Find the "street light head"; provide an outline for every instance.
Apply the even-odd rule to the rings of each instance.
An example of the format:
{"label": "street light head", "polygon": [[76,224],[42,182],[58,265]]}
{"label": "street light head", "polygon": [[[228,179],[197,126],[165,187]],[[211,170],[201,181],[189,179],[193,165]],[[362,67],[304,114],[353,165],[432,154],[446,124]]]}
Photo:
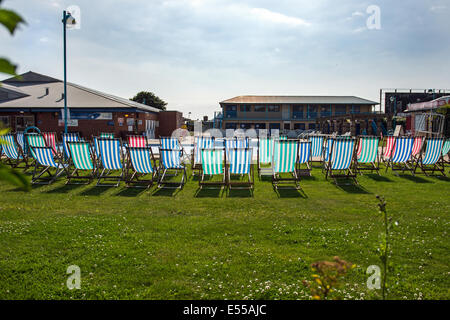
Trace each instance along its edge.
{"label": "street light head", "polygon": [[75,25],[76,23],[76,21],[74,17],[69,13],[67,13],[66,20],[66,24],[71,25]]}

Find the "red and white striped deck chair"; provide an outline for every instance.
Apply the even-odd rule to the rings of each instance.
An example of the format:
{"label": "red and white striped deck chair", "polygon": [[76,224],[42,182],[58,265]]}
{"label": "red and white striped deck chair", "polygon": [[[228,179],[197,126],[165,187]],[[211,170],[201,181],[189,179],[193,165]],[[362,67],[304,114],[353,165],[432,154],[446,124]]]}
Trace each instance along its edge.
{"label": "red and white striped deck chair", "polygon": [[423,137],[415,137],[413,146],[412,155],[413,158],[417,158],[420,153],[422,149],[423,143]]}
{"label": "red and white striped deck chair", "polygon": [[383,161],[388,161],[391,157],[395,149],[395,141],[396,137],[392,136],[387,136],[386,139],[385,144],[383,148]]}
{"label": "red and white striped deck chair", "polygon": [[147,147],[147,139],[145,136],[141,136],[131,135],[132,136],[128,136],[128,147],[135,148],[143,148]]}
{"label": "red and white striped deck chair", "polygon": [[48,146],[52,148],[52,151],[54,155],[58,153],[57,150],[57,139],[56,132],[44,132],[42,133],[43,135],[47,146]]}

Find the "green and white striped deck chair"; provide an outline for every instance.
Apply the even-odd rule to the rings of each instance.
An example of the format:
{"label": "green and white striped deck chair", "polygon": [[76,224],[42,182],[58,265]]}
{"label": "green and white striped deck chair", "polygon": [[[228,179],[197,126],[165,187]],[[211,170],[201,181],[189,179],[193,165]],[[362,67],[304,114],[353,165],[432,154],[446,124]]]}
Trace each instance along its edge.
{"label": "green and white striped deck chair", "polygon": [[[201,189],[204,187],[219,187],[220,189],[226,185],[226,178],[225,161],[226,163],[225,154],[225,148],[216,149],[208,148],[201,150],[201,156],[202,160],[200,173],[201,177],[199,181],[199,188]],[[214,176],[221,176],[223,180],[218,180],[214,181]]]}
{"label": "green and white striped deck chair", "polygon": [[[420,153],[414,167],[414,174],[418,173],[422,173],[428,176],[429,171],[433,176],[436,171],[439,172],[445,177],[445,170],[443,162],[438,161],[442,158],[442,151],[444,144],[444,138],[425,138],[425,154]],[[416,172],[419,167],[422,172]]]}
{"label": "green and white striped deck chair", "polygon": [[194,175],[194,170],[198,170],[199,174],[201,170],[201,165],[202,161],[201,152],[202,149],[210,149],[214,148],[215,143],[214,141],[214,137],[198,136],[194,138],[194,148],[192,154],[192,158],[191,160],[193,173]]}
{"label": "green and white striped deck chair", "polygon": [[28,150],[26,151],[25,152],[30,154],[35,161],[36,161],[36,155],[33,150],[34,147],[47,147],[45,139],[43,135],[39,133],[26,133],[25,136],[27,142],[27,146]]}
{"label": "green and white striped deck chair", "polygon": [[[88,184],[97,177],[97,166],[93,159],[93,151],[90,143],[82,141],[66,141],[67,147],[69,152],[70,164],[70,169],[73,165],[73,171],[68,174],[66,184]],[[74,180],[86,180],[88,181],[83,183],[77,182],[71,182]],[[85,175],[80,175],[80,171],[86,171],[89,173]]]}
{"label": "green and white striped deck chair", "polygon": [[360,173],[363,171],[369,171],[371,172],[376,171],[379,175],[379,164],[380,160],[378,150],[379,143],[380,139],[375,136],[363,136],[358,139],[357,156],[357,164],[356,171]]}
{"label": "green and white striped deck chair", "polygon": [[447,139],[444,143],[442,153],[442,160],[444,164],[450,164],[450,157],[446,160],[445,158],[448,154],[449,156],[450,148],[450,139]]}
{"label": "green and white striped deck chair", "polygon": [[258,172],[259,177],[264,176],[272,176],[272,167],[263,167],[263,165],[270,165],[273,159],[273,150],[274,140],[269,137],[258,137],[258,152],[257,156]]}
{"label": "green and white striped deck chair", "polygon": [[114,133],[108,133],[102,132],[101,134],[100,132],[99,138],[106,139],[104,138],[109,139],[113,139],[115,138]]}
{"label": "green and white striped deck chair", "polygon": [[[274,145],[272,165],[272,184],[275,189],[278,189],[280,185],[285,184],[289,184],[294,183],[296,189],[300,189],[299,178],[297,174],[296,165],[298,161],[298,156],[299,140],[275,140]],[[284,176],[289,175],[289,178]]]}

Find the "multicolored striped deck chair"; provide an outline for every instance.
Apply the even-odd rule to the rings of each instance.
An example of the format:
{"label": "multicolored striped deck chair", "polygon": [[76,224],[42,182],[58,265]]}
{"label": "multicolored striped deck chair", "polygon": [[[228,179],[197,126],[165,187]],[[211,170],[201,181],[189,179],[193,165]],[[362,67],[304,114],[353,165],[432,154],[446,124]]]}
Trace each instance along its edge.
{"label": "multicolored striped deck chair", "polygon": [[34,133],[26,133],[25,136],[27,142],[27,146],[28,150],[26,152],[30,154],[36,161],[37,159],[32,148],[35,147],[45,147],[47,146],[43,135],[42,134]]}
{"label": "multicolored striped deck chair", "polygon": [[420,153],[421,153],[424,140],[424,137],[418,136],[419,137],[415,137],[414,140],[412,152],[412,156],[413,158],[417,158],[419,154]]}
{"label": "multicolored striped deck chair", "polygon": [[[442,151],[444,144],[444,138],[427,138],[425,142],[426,149],[424,155],[420,153],[414,167],[414,173],[423,173],[428,176],[429,171],[433,176],[436,171],[440,172],[444,177],[445,175],[443,162],[439,163],[440,158],[441,160]],[[422,172],[416,172],[419,167]]]}
{"label": "multicolored striped deck chair", "polygon": [[311,157],[313,162],[322,162],[322,161],[324,138],[323,136],[310,136],[309,138],[311,142]]}
{"label": "multicolored striped deck chair", "polygon": [[[228,159],[229,168],[228,169],[228,185],[229,189],[248,189],[252,190],[254,186],[254,176],[252,162],[252,148],[236,148],[234,149],[230,149],[229,152],[230,157],[226,159]],[[240,181],[233,180],[238,174],[240,178],[241,176],[247,176],[247,181]]]}
{"label": "multicolored striped deck chair", "polygon": [[101,134],[100,132],[99,138],[114,139],[115,137],[114,133],[108,133],[102,132]]}
{"label": "multicolored striped deck chair", "polygon": [[[89,142],[81,141],[67,141],[67,147],[70,155],[69,156],[70,161],[69,166],[69,171],[66,184],[87,184],[91,183],[93,179],[97,178],[98,168],[94,159],[92,147]],[[80,171],[88,171],[88,174],[84,175],[80,175]],[[87,182],[73,182],[74,179],[75,181],[82,180],[87,180]],[[73,166],[73,171],[70,171],[72,166]]]}
{"label": "multicolored striped deck chair", "polygon": [[[202,148],[200,152],[201,156],[201,164],[199,186],[200,189],[204,188],[215,188],[219,187],[221,189],[226,186],[226,174],[225,165],[226,161],[225,156],[225,148]],[[213,176],[220,176],[223,178],[221,180],[213,181]]]}
{"label": "multicolored striped deck chair", "polygon": [[337,178],[342,178],[347,179],[351,178],[357,185],[356,174],[356,150],[356,139],[352,137],[335,137],[330,148],[331,151],[329,157],[328,164],[326,168],[326,180],[329,177],[333,178],[337,185]]}
{"label": "multicolored striped deck chair", "polygon": [[450,150],[450,141],[448,138],[444,143],[442,153],[442,162],[445,164],[450,164],[450,156],[446,161],[445,157],[449,154]]}
{"label": "multicolored striped deck chair", "polygon": [[[123,157],[122,150],[122,144],[120,139],[116,138],[112,139],[108,138],[97,138],[101,162],[102,166],[102,170],[98,177],[97,186],[113,186],[117,187],[124,178],[124,172],[122,162]],[[109,184],[102,183],[102,179],[104,181],[114,181],[117,183]],[[111,173],[119,171],[119,175],[114,175]]]}
{"label": "multicolored striped deck chair", "polygon": [[382,150],[383,158],[381,159],[385,162],[387,162],[391,157],[394,149],[396,137],[392,136],[387,136],[385,139]]}
{"label": "multicolored striped deck chair", "polygon": [[258,137],[258,152],[257,157],[258,169],[258,173],[259,177],[264,176],[272,176],[272,167],[263,167],[263,165],[268,165],[272,163],[273,157],[273,152],[274,140],[269,137]]}
{"label": "multicolored striped deck chair", "polygon": [[387,161],[386,168],[386,173],[389,167],[391,167],[392,171],[400,171],[404,172],[406,170],[410,170],[413,175],[413,169],[410,165],[413,143],[414,145],[414,139],[411,137],[396,137],[395,142],[394,149],[390,159]]}
{"label": "multicolored striped deck chair", "polygon": [[[36,159],[31,184],[50,184],[54,182],[58,177],[67,171],[68,164],[64,164],[62,159],[58,155],[53,153],[53,148],[46,146],[37,146],[35,147],[31,145],[30,147],[32,155],[33,153]],[[46,173],[48,176],[44,177],[42,176]],[[54,169],[54,173],[50,172]]]}
{"label": "multicolored striped deck chair", "polygon": [[[186,168],[182,161],[182,151],[179,149],[163,149],[161,146],[159,151],[160,157],[160,162],[159,160],[160,167],[158,171],[159,175],[158,182],[158,188],[177,189],[182,189],[184,185],[187,178],[186,173]],[[179,171],[183,172],[182,173],[181,181],[177,181],[166,179],[168,177],[175,177],[179,175]],[[169,173],[172,172],[172,174]]]}
{"label": "multicolored striped deck chair", "polygon": [[22,149],[15,139],[14,134],[6,134],[1,137],[5,143],[1,146],[3,154],[6,156],[6,163],[10,165],[10,166],[14,168],[18,168],[22,163],[26,166],[19,168],[28,169],[29,165],[28,164],[28,157],[24,153]]}
{"label": "multicolored striped deck chair", "polygon": [[[126,187],[143,188],[149,188],[153,185],[154,179],[157,175],[156,163],[154,157],[151,147],[147,146],[143,147],[139,147],[127,146],[128,161],[126,169]],[[151,176],[145,180],[144,176]],[[130,169],[132,172],[130,175]]]}
{"label": "multicolored striped deck chair", "polygon": [[193,173],[194,175],[194,170],[198,170],[199,174],[202,169],[202,158],[201,153],[202,149],[213,149],[215,144],[214,139],[214,137],[198,136],[194,138],[194,149],[192,153],[192,159],[191,161]]}
{"label": "multicolored striped deck chair", "polygon": [[357,162],[356,171],[360,173],[363,171],[368,171],[372,172],[375,171],[380,175],[379,168],[379,162],[380,162],[378,150],[379,143],[380,139],[375,136],[362,136],[358,139],[357,156]]}
{"label": "multicolored striped deck chair", "polygon": [[56,154],[58,153],[57,144],[57,137],[56,132],[42,132],[42,136],[43,135],[47,146],[51,147],[55,155]]}
{"label": "multicolored striped deck chair", "polygon": [[128,137],[128,147],[139,148],[143,148],[147,147],[147,140],[146,136],[140,135],[131,135],[129,136]]}
{"label": "multicolored striped deck chair", "polygon": [[[311,170],[312,170],[310,166],[311,156],[311,141],[307,141],[301,140],[299,142],[299,151],[297,165],[297,174],[299,177],[302,176],[311,176]],[[306,168],[302,168],[302,164],[306,166]]]}
{"label": "multicolored striped deck chair", "polygon": [[79,134],[80,133],[62,133],[62,138],[64,154],[67,160],[68,159],[70,158],[70,151],[68,147],[68,142],[74,142],[79,141],[81,140]]}
{"label": "multicolored striped deck chair", "polygon": [[[278,140],[274,140],[274,147],[272,165],[272,184],[275,189],[279,189],[280,185],[289,184],[293,182],[297,190],[300,189],[299,182],[300,180],[297,174],[296,165],[298,161],[298,156],[299,140],[280,140],[276,139]],[[287,174],[291,177],[282,177]]]}

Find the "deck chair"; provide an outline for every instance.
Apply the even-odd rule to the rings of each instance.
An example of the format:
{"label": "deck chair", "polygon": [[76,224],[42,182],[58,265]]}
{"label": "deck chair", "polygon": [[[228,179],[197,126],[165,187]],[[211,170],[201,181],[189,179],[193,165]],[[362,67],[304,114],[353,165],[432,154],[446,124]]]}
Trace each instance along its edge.
{"label": "deck chair", "polygon": [[323,149],[324,137],[322,136],[310,136],[311,146],[311,156],[312,162],[321,162],[323,161],[322,157],[323,153]]}
{"label": "deck chair", "polygon": [[322,168],[322,172],[325,173],[328,168],[330,158],[330,154],[332,150],[332,146],[334,141],[334,137],[327,137],[324,143],[322,154],[323,164]]}
{"label": "deck chair", "polygon": [[68,142],[74,142],[79,141],[81,140],[79,134],[77,133],[62,133],[62,140],[64,155],[66,159],[69,159],[71,155],[68,146]]}
{"label": "deck chair", "polygon": [[[66,184],[72,185],[75,184],[90,184],[93,179],[97,178],[98,170],[94,156],[91,144],[89,142],[81,141],[67,141],[67,147],[70,155],[69,155],[68,159],[70,159],[68,170],[67,180]],[[79,175],[80,171],[86,171],[89,173],[86,175]],[[73,180],[87,180],[87,182],[73,182]],[[73,165],[73,171],[71,168]]]}
{"label": "deck chair", "polygon": [[[225,167],[226,159],[225,152],[224,148],[217,149],[209,148],[204,148],[200,150],[201,158],[200,174],[199,187],[200,189],[204,188],[217,188],[217,187],[221,189],[226,186],[226,172]],[[215,176],[221,176],[223,180],[215,181],[208,181],[207,178],[211,179]]]}
{"label": "deck chair", "polygon": [[378,175],[380,174],[379,169],[379,155],[378,150],[379,142],[379,138],[375,136],[363,136],[358,139],[357,158],[357,162],[356,171],[360,173],[363,171],[369,171],[371,172],[376,171]]}
{"label": "deck chair", "polygon": [[[33,173],[32,178],[31,184],[49,184],[53,183],[56,179],[64,173],[67,173],[67,169],[68,165],[64,163],[62,159],[58,155],[53,153],[53,148],[46,146],[43,147],[39,146],[30,146],[32,154],[34,154],[35,159],[36,159]],[[54,173],[50,172],[54,169],[55,171]],[[47,176],[43,177],[45,173]]]}
{"label": "deck chair", "polygon": [[99,138],[114,139],[115,137],[114,133],[109,133],[101,132],[99,136]]}
{"label": "deck chair", "polygon": [[[178,189],[182,189],[184,185],[187,178],[186,172],[186,168],[184,164],[182,164],[182,151],[179,149],[166,149],[160,148],[159,152],[160,156],[160,167],[158,171],[159,175],[158,180],[158,188]],[[177,177],[180,170],[182,172],[182,176],[181,180],[177,182],[176,181],[165,179],[168,177]],[[170,174],[171,171],[175,173]]]}
{"label": "deck chair", "polygon": [[[119,187],[120,181],[124,179],[124,172],[122,162],[123,157],[122,150],[122,145],[121,140],[116,138],[112,139],[108,138],[98,138],[97,140],[98,144],[102,168],[102,170],[98,176],[97,186],[112,186]],[[104,181],[113,181],[116,182],[112,184],[102,183],[102,179]],[[111,174],[116,171],[121,172],[117,175]]]}
{"label": "deck chair", "polygon": [[22,150],[23,151],[25,146],[24,141],[25,143],[24,137],[24,133],[22,132],[17,132],[16,134],[16,138],[17,142]]}
{"label": "deck chair", "polygon": [[[1,146],[3,153],[6,157],[6,163],[10,165],[11,167],[16,168],[21,168],[25,170],[29,168],[28,159],[27,155],[23,151],[23,150],[17,142],[13,134],[6,134],[1,137],[6,143]],[[24,167],[19,166],[24,163]]]}
{"label": "deck chair", "polygon": [[442,162],[445,166],[445,164],[450,164],[450,158],[447,160],[445,160],[445,157],[449,154],[450,150],[450,140],[446,140],[444,143],[442,153]]}
{"label": "deck chair", "polygon": [[[156,164],[152,150],[150,146],[139,147],[131,146],[127,146],[128,161],[126,169],[126,187],[143,188],[150,188],[153,184],[157,175]],[[147,179],[141,179],[148,175],[151,176]],[[132,172],[130,175],[130,169]]]}
{"label": "deck chair", "polygon": [[264,165],[268,165],[272,163],[273,157],[273,150],[274,140],[269,137],[258,137],[258,152],[257,157],[258,169],[258,173],[259,177],[264,176],[272,176],[272,167],[261,167]]}
{"label": "deck chair", "polygon": [[418,158],[419,153],[421,153],[424,140],[424,137],[418,136],[414,138],[414,141],[412,151],[412,158],[416,159],[417,158]]}
{"label": "deck chair", "polygon": [[145,136],[132,135],[128,136],[128,147],[137,148],[143,148],[147,147],[147,140],[146,136]]}
{"label": "deck chair", "polygon": [[384,142],[382,150],[383,158],[382,157],[383,162],[387,162],[391,157],[394,149],[396,137],[392,136],[387,136]]}
{"label": "deck chair", "polygon": [[[425,142],[426,149],[424,155],[420,153],[414,167],[414,173],[424,173],[427,177],[430,171],[433,176],[436,171],[440,172],[445,177],[444,167],[443,163],[439,163],[441,156],[444,143],[444,138],[427,138]],[[416,172],[419,167],[422,172]]]}
{"label": "deck chair", "polygon": [[331,151],[329,157],[328,164],[326,168],[326,180],[329,177],[333,178],[337,185],[337,179],[342,178],[346,179],[351,178],[357,185],[355,166],[356,168],[356,154],[355,150],[356,146],[356,139],[348,137],[337,137],[333,139],[332,144],[330,148]]}
{"label": "deck chair", "polygon": [[[311,176],[311,170],[312,170],[310,165],[311,157],[311,148],[312,144],[311,141],[299,141],[299,152],[297,164],[297,174],[299,177],[302,176]],[[306,168],[302,168],[302,164],[306,166]]]}
{"label": "deck chair", "polygon": [[[228,169],[228,185],[229,189],[248,189],[252,190],[254,186],[254,175],[252,163],[252,148],[235,148],[228,151],[230,156],[228,159],[229,168]],[[236,175],[243,176],[247,176],[247,181],[233,181],[231,177]]]}
{"label": "deck chair", "polygon": [[37,160],[36,156],[32,148],[35,147],[47,147],[46,142],[43,135],[42,134],[34,133],[28,133],[24,135],[26,140],[27,150],[23,152],[31,155],[34,160],[34,162]]}
{"label": "deck chair", "polygon": [[51,147],[54,154],[57,154],[58,152],[57,145],[57,141],[56,132],[42,132],[42,134],[45,140],[46,144],[46,146]]}
{"label": "deck chair", "polygon": [[[284,185],[294,183],[297,190],[301,189],[300,188],[299,181],[300,180],[297,174],[296,165],[298,161],[298,156],[299,140],[274,140],[274,147],[272,163],[272,184],[275,189],[279,189],[280,185]],[[287,178],[282,176],[283,175],[289,174],[292,176]]]}
{"label": "deck chair", "polygon": [[386,168],[386,173],[389,167],[391,167],[392,171],[400,171],[404,172],[406,170],[410,170],[412,174],[414,174],[413,169],[410,165],[411,160],[412,150],[414,139],[410,137],[396,137],[393,152],[390,159],[387,161]]}
{"label": "deck chair", "polygon": [[247,138],[241,138],[233,137],[233,138],[225,140],[225,144],[226,156],[228,160],[230,157],[230,150],[238,148],[249,148],[249,139]]}
{"label": "deck chair", "polygon": [[202,149],[213,149],[215,144],[214,137],[210,137],[198,136],[194,138],[194,148],[192,154],[191,167],[193,171],[193,175],[194,174],[194,170],[196,170],[200,173],[202,170],[202,154],[201,156]]}

